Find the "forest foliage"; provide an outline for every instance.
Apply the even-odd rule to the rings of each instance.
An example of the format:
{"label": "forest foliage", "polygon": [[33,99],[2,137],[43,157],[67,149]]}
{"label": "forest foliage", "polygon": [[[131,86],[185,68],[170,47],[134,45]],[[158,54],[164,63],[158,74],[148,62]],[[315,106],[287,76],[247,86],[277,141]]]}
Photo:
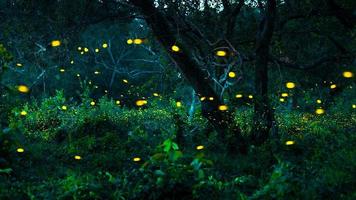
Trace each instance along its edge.
{"label": "forest foliage", "polygon": [[0,199],[311,199],[356,199],[356,170],[356,125],[355,43],[356,3],[349,0],[260,0],[179,1],[163,0],[73,1],[17,0],[0,1]]}

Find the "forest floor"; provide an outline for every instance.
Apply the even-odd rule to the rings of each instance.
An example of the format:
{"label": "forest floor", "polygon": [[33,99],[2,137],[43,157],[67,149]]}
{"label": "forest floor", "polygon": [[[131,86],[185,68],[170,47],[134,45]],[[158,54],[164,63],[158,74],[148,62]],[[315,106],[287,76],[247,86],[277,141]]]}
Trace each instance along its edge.
{"label": "forest floor", "polygon": [[[183,108],[177,108],[172,101],[163,106],[155,105],[140,109],[130,109],[121,107],[109,100],[103,99],[94,106],[87,102],[77,105],[67,105],[64,110],[62,99],[55,96],[39,103],[27,105],[23,108],[13,109],[9,128],[5,128],[0,136],[0,199],[356,199],[356,146],[356,116],[354,112],[340,114],[336,112],[323,115],[294,111],[276,112],[278,124],[278,137],[269,139],[266,143],[260,146],[250,146],[247,154],[228,154],[223,143],[219,142],[216,132],[207,130],[207,123],[198,113],[190,122]],[[235,113],[235,121],[241,128],[244,134],[248,135],[251,130],[252,108],[244,108]],[[184,139],[178,142],[176,138],[177,131],[181,131]],[[177,125],[176,116],[171,113],[178,113],[183,123]]]}

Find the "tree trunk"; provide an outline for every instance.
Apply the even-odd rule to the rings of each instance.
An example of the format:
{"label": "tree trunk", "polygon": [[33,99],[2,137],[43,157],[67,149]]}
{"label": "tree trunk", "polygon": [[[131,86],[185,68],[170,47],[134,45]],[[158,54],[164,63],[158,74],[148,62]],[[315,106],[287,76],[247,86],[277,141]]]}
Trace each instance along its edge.
{"label": "tree trunk", "polygon": [[[163,47],[180,70],[186,79],[196,92],[199,97],[206,97],[206,100],[201,102],[202,104],[202,114],[214,127],[223,141],[227,143],[231,150],[239,145],[234,142],[231,138],[227,139],[231,135],[235,135],[234,139],[238,138],[240,144],[244,144],[238,127],[233,122],[233,115],[227,111],[221,111],[217,108],[224,103],[223,102],[212,87],[213,82],[201,68],[197,62],[192,57],[189,52],[188,48],[185,47],[183,43],[179,42],[175,35],[175,33],[172,29],[170,23],[162,13],[154,7],[152,0],[130,0],[131,3],[140,9],[147,23],[151,28],[156,38]],[[171,51],[171,45],[177,45],[180,49],[179,53]],[[214,100],[208,100],[209,97],[213,97]]]}
{"label": "tree trunk", "polygon": [[255,89],[256,95],[255,99],[254,116],[254,125],[252,137],[254,144],[261,144],[268,138],[270,129],[272,125],[273,117],[273,113],[270,107],[268,95],[268,62],[269,48],[271,40],[273,33],[276,10],[276,4],[275,0],[269,0],[267,3],[267,7],[265,16],[261,22],[258,31],[256,39],[256,52],[255,75]]}

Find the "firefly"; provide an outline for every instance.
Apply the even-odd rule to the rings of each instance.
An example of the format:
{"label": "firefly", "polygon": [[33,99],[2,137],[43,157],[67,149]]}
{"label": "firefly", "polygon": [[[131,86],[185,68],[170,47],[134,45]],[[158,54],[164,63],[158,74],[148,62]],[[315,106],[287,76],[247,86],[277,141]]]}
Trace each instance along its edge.
{"label": "firefly", "polygon": [[295,88],[295,83],[291,82],[287,82],[286,85],[286,86],[288,89],[292,89]]}
{"label": "firefly", "polygon": [[295,141],[293,141],[289,140],[291,141],[287,141],[284,143],[288,146],[295,144]]}
{"label": "firefly", "polygon": [[17,148],[17,152],[19,153],[23,153],[24,151],[24,149],[22,148]]}
{"label": "firefly", "polygon": [[221,111],[225,111],[228,110],[228,106],[226,105],[221,105],[217,108]]}
{"label": "firefly", "polygon": [[97,53],[100,51],[97,47],[95,50],[96,54]]}
{"label": "firefly", "polygon": [[138,162],[142,160],[141,159],[140,157],[134,157],[133,160],[134,162]]}
{"label": "firefly", "polygon": [[175,52],[179,52],[180,50],[180,48],[178,46],[174,45],[171,47],[171,50]]}
{"label": "firefly", "polygon": [[109,46],[107,45],[109,44],[106,43],[102,44],[102,46],[103,48],[107,48]]}
{"label": "firefly", "polygon": [[179,107],[183,106],[182,105],[182,103],[178,101],[177,103],[176,101],[176,106]]}
{"label": "firefly", "polygon": [[81,160],[82,159],[81,156],[77,155],[75,155],[74,158],[76,160]]}
{"label": "firefly", "polygon": [[203,145],[198,145],[200,146],[196,146],[197,151],[198,150],[200,150],[204,149],[204,146]]}
{"label": "firefly", "polygon": [[59,71],[63,73],[65,72],[65,69],[61,68]]}
{"label": "firefly", "polygon": [[19,85],[17,88],[19,92],[24,93],[28,93],[29,92],[29,88],[25,85]]}
{"label": "firefly", "polygon": [[226,51],[220,50],[216,52],[216,55],[220,57],[222,57],[226,56],[227,52],[226,54]]}
{"label": "firefly", "polygon": [[16,65],[17,67],[21,67],[24,66],[20,63],[17,63]]}
{"label": "firefly", "polygon": [[321,104],[323,102],[319,99],[318,99],[315,101],[319,104]]}
{"label": "firefly", "polygon": [[244,96],[241,94],[236,94],[236,96],[234,97],[238,98],[242,98]]}
{"label": "firefly", "polygon": [[315,113],[319,115],[321,115],[325,113],[325,110],[321,108],[317,108],[319,109],[316,109]]}
{"label": "firefly", "polygon": [[201,97],[200,100],[203,101],[207,98],[205,97]]}
{"label": "firefly", "polygon": [[282,93],[281,96],[284,97],[288,97],[289,96],[288,93]]}
{"label": "firefly", "polygon": [[120,100],[117,100],[116,103],[118,105],[121,103]]}
{"label": "firefly", "polygon": [[336,84],[332,84],[331,86],[330,84],[330,89],[335,89],[337,87]]}
{"label": "firefly", "polygon": [[128,82],[128,80],[124,79],[122,81],[127,84]]}
{"label": "firefly", "polygon": [[248,97],[249,99],[253,99],[253,95],[249,95]]}
{"label": "firefly", "polygon": [[138,45],[142,44],[143,40],[141,39],[134,39],[134,44]]}
{"label": "firefly", "polygon": [[21,117],[22,116],[26,116],[28,113],[24,110],[20,112]]}
{"label": "firefly", "polygon": [[86,46],[84,49],[84,52],[88,52],[89,50]]}
{"label": "firefly", "polygon": [[236,77],[236,73],[234,72],[229,72],[228,75],[231,79],[232,78]]}
{"label": "firefly", "polygon": [[147,100],[137,100],[136,103],[137,106],[142,106],[146,104],[147,104]]}
{"label": "firefly", "polygon": [[52,48],[53,47],[57,47],[61,45],[61,42],[58,40],[53,40],[51,43]]}
{"label": "firefly", "polygon": [[352,78],[353,77],[353,73],[350,71],[347,71],[343,72],[343,77],[348,78]]}
{"label": "firefly", "polygon": [[153,93],[153,96],[158,97],[160,95],[157,93]]}
{"label": "firefly", "polygon": [[132,39],[128,39],[127,42],[127,44],[131,45],[132,43],[133,45],[133,40]]}
{"label": "firefly", "polygon": [[64,105],[60,108],[63,110],[67,110],[67,106]]}
{"label": "firefly", "polygon": [[93,101],[91,101],[90,104],[91,106],[95,106],[97,104]]}

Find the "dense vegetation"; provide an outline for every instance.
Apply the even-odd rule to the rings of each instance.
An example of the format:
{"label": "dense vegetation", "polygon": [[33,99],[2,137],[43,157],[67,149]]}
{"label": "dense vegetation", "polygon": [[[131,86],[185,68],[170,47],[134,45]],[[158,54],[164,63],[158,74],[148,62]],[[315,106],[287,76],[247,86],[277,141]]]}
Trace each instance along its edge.
{"label": "dense vegetation", "polygon": [[189,1],[157,0],[72,1],[66,0],[51,1],[41,0],[5,0],[0,3],[0,199],[356,199],[356,118],[355,45],[356,2],[348,0],[257,0],[195,0]]}

